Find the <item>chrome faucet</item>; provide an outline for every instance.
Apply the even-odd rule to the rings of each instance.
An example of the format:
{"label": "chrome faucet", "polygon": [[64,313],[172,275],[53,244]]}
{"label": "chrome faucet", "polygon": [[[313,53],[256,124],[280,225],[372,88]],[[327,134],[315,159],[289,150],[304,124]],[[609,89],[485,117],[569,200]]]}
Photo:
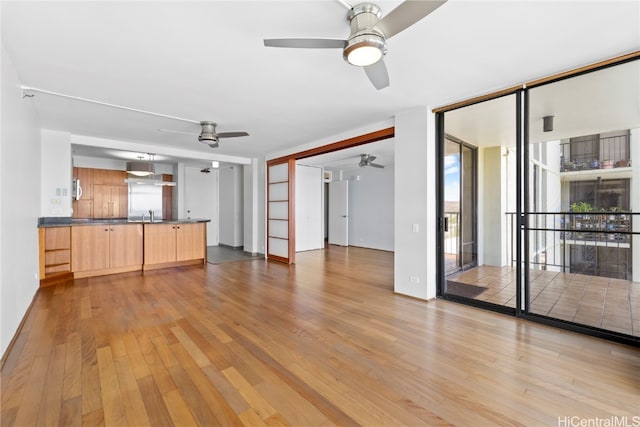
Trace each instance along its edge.
{"label": "chrome faucet", "polygon": [[150,222],[154,222],[154,211],[151,209],[148,211],[150,215]]}

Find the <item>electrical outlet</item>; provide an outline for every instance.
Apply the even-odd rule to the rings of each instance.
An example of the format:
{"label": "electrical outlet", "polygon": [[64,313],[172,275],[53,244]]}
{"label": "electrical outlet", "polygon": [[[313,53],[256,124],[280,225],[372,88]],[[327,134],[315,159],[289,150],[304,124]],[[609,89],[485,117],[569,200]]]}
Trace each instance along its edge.
{"label": "electrical outlet", "polygon": [[418,284],[420,283],[420,279],[419,276],[410,276],[410,282],[413,284]]}

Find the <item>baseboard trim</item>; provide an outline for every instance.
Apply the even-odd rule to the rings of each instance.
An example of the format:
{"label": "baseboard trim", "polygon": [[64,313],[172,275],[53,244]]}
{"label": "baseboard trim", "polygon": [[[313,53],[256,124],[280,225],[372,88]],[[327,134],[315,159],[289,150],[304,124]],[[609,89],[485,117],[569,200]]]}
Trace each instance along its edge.
{"label": "baseboard trim", "polygon": [[22,331],[22,330],[31,311],[40,288],[38,288],[34,294],[32,298],[31,302],[27,308],[18,327],[5,351],[2,356],[0,360],[0,369],[3,369],[4,365],[10,354],[16,342],[18,337]]}
{"label": "baseboard trim", "polygon": [[243,245],[237,246],[233,246],[225,244],[219,243],[218,247],[219,246],[230,249],[235,250],[243,250],[244,248],[244,246]]}
{"label": "baseboard trim", "polygon": [[148,271],[166,268],[180,267],[184,266],[195,265],[206,265],[206,259],[196,259],[183,261],[171,262],[155,264],[143,264],[143,271]]}

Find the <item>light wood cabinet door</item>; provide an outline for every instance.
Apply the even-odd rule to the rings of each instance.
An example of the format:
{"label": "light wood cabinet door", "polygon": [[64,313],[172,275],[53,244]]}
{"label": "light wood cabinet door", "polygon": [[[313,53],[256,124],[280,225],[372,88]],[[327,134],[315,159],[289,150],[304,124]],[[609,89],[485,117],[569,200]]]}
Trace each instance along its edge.
{"label": "light wood cabinet door", "polygon": [[183,261],[204,258],[205,238],[204,228],[206,224],[200,223],[194,223],[192,224],[177,224],[176,233],[176,257],[177,261]]}
{"label": "light wood cabinet door", "polygon": [[88,200],[83,199],[79,200],[74,200],[73,204],[73,208],[74,218],[93,218],[93,200]]}
{"label": "light wood cabinet door", "polygon": [[144,264],[155,264],[176,261],[176,224],[144,224]]}
{"label": "light wood cabinet door", "polygon": [[93,188],[94,197],[93,202],[93,218],[99,219],[102,218],[110,218],[110,187],[105,185],[94,185]]}
{"label": "light wood cabinet door", "polygon": [[102,185],[114,185],[119,186],[124,184],[124,180],[127,175],[125,171],[111,170],[97,169],[93,169],[93,184]]}
{"label": "light wood cabinet door", "polygon": [[142,224],[132,224],[128,225],[114,225],[110,227],[110,268],[116,268],[137,265],[142,265],[143,261],[143,229]]}
{"label": "light wood cabinet door", "polygon": [[103,218],[126,218],[128,213],[128,187],[120,185],[107,185],[99,184],[94,186],[93,217],[98,219]]}
{"label": "light wood cabinet door", "polygon": [[72,272],[78,272],[96,270],[100,270],[109,268],[110,259],[109,238],[109,227],[106,225],[94,226],[72,226],[71,235]]}
{"label": "light wood cabinet door", "polygon": [[118,202],[118,218],[128,218],[128,186],[124,185],[117,185],[116,195]]}

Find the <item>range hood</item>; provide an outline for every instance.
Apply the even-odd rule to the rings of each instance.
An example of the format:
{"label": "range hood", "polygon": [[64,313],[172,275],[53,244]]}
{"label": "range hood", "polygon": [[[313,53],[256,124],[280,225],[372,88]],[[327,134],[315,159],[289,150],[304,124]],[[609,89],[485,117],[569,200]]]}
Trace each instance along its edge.
{"label": "range hood", "polygon": [[144,156],[139,156],[139,161],[130,161],[126,162],[126,172],[134,176],[123,181],[128,184],[145,185],[168,186],[175,186],[176,182],[167,181],[163,181],[161,175],[155,175],[155,169],[154,158],[155,154],[151,153],[148,153],[149,161],[143,161]]}

